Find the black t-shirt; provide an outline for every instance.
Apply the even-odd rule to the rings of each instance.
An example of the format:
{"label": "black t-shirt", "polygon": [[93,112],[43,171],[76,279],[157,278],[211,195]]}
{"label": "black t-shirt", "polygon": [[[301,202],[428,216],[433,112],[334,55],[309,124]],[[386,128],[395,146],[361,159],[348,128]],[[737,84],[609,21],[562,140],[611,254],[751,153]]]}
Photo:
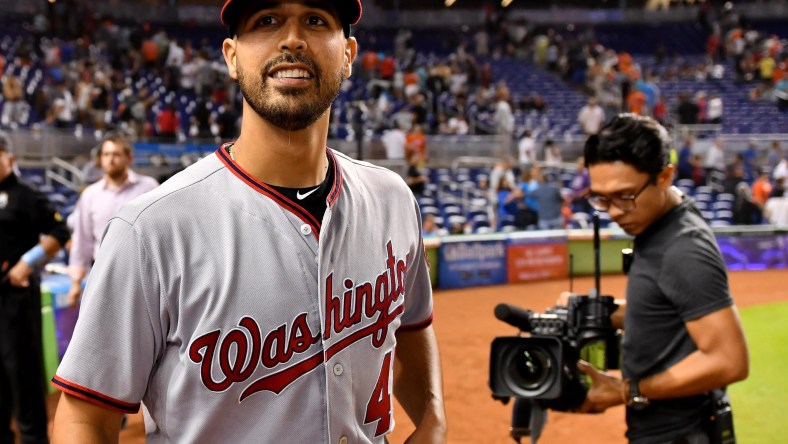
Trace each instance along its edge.
{"label": "black t-shirt", "polygon": [[680,124],[694,124],[698,123],[698,118],[699,108],[696,104],[689,102],[682,102],[677,108],[677,112]]}
{"label": "black t-shirt", "polygon": [[419,195],[423,193],[426,186],[425,181],[421,180],[418,180],[422,175],[421,171],[414,165],[410,165],[407,171],[408,185],[414,194]]}
{"label": "black t-shirt", "polygon": [[14,173],[0,183],[0,268],[9,269],[15,265],[23,254],[38,243],[40,234],[46,234],[54,236],[63,246],[69,238],[70,234],[61,216],[54,208],[45,195],[35,190],[19,180]]}
{"label": "black t-shirt", "polygon": [[[625,333],[622,348],[623,353],[622,370],[624,376],[638,380],[663,371],[676,364],[698,348],[686,329],[685,323],[732,305],[733,301],[729,291],[726,268],[713,233],[689,198],[685,197],[684,201],[635,238],[633,263],[629,273],[626,298]],[[699,428],[708,408],[708,396],[702,395],[692,397],[652,401],[644,410],[627,409],[627,438],[636,443],[667,442]]]}
{"label": "black t-shirt", "polygon": [[327,156],[328,162],[326,177],[320,185],[304,188],[290,188],[279,186],[269,185],[295,203],[299,205],[311,214],[319,222],[321,222],[327,206],[327,202],[328,195],[333,187],[334,179],[334,166],[331,156]]}

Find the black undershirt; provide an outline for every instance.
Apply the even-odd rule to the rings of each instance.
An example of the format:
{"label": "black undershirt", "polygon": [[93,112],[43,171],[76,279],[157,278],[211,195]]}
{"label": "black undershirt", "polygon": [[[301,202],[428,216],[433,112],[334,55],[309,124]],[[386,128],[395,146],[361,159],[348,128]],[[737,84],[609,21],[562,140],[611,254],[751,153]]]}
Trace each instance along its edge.
{"label": "black undershirt", "polygon": [[320,225],[327,206],[326,202],[328,195],[333,187],[334,177],[333,159],[327,155],[328,164],[326,177],[320,185],[303,188],[291,188],[267,184],[272,188],[300,206],[312,215]]}

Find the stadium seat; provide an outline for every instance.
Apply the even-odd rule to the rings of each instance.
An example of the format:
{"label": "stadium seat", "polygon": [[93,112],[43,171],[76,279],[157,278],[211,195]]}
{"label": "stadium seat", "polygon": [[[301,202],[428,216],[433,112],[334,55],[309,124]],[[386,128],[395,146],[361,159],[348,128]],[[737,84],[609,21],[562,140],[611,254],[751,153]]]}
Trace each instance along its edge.
{"label": "stadium seat", "polygon": [[696,192],[695,197],[694,195],[694,200],[698,202],[710,203],[713,199],[713,197],[710,193],[706,193]]}
{"label": "stadium seat", "polygon": [[419,205],[422,206],[436,206],[436,202],[435,199],[427,197],[423,197],[418,199]]}
{"label": "stadium seat", "polygon": [[714,220],[719,220],[732,221],[733,217],[733,212],[729,210],[719,210],[714,213],[715,216]]}
{"label": "stadium seat", "polygon": [[423,206],[422,205],[421,210],[422,215],[433,214],[431,215],[436,216],[440,214],[440,212],[438,208],[434,206]]}
{"label": "stadium seat", "polygon": [[444,216],[448,217],[453,216],[457,216],[462,214],[462,211],[460,207],[451,205],[452,206],[446,206],[443,208],[443,212]]}
{"label": "stadium seat", "polygon": [[720,193],[717,197],[717,202],[726,201],[732,202],[735,201],[735,197],[733,194],[727,193]]}
{"label": "stadium seat", "polygon": [[711,186],[705,185],[701,185],[703,186],[698,186],[695,190],[696,194],[707,194],[712,195],[714,191],[714,190]]}
{"label": "stadium seat", "polygon": [[722,210],[731,210],[733,206],[733,202],[728,200],[717,200],[719,201],[713,203],[711,208],[715,211]]}

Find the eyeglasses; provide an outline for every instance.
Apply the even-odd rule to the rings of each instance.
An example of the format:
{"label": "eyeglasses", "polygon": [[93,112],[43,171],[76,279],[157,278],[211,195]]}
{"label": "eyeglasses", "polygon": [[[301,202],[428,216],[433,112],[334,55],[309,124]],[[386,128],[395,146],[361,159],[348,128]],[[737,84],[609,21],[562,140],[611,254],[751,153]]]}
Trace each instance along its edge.
{"label": "eyeglasses", "polygon": [[647,182],[636,193],[632,195],[613,197],[611,198],[600,195],[592,194],[586,197],[589,203],[595,210],[602,211],[608,211],[611,204],[625,212],[632,212],[636,207],[635,200],[647,187],[653,183],[654,176],[651,176]]}

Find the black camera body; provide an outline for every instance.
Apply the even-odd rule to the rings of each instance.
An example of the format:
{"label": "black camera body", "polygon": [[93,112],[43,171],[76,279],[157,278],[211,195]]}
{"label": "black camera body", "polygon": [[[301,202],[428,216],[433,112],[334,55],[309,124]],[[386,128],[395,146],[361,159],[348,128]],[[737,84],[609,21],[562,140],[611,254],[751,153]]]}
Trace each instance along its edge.
{"label": "black camera body", "polygon": [[514,397],[537,401],[541,408],[559,411],[572,411],[581,406],[585,399],[588,383],[577,367],[577,360],[582,359],[601,370],[620,368],[620,332],[612,326],[610,316],[617,307],[612,296],[598,296],[592,291],[589,296],[570,296],[567,307],[557,306],[540,313],[524,310],[504,304],[497,306],[494,312],[497,318],[517,327],[530,336],[497,337],[491,347],[489,384],[496,398]]}

